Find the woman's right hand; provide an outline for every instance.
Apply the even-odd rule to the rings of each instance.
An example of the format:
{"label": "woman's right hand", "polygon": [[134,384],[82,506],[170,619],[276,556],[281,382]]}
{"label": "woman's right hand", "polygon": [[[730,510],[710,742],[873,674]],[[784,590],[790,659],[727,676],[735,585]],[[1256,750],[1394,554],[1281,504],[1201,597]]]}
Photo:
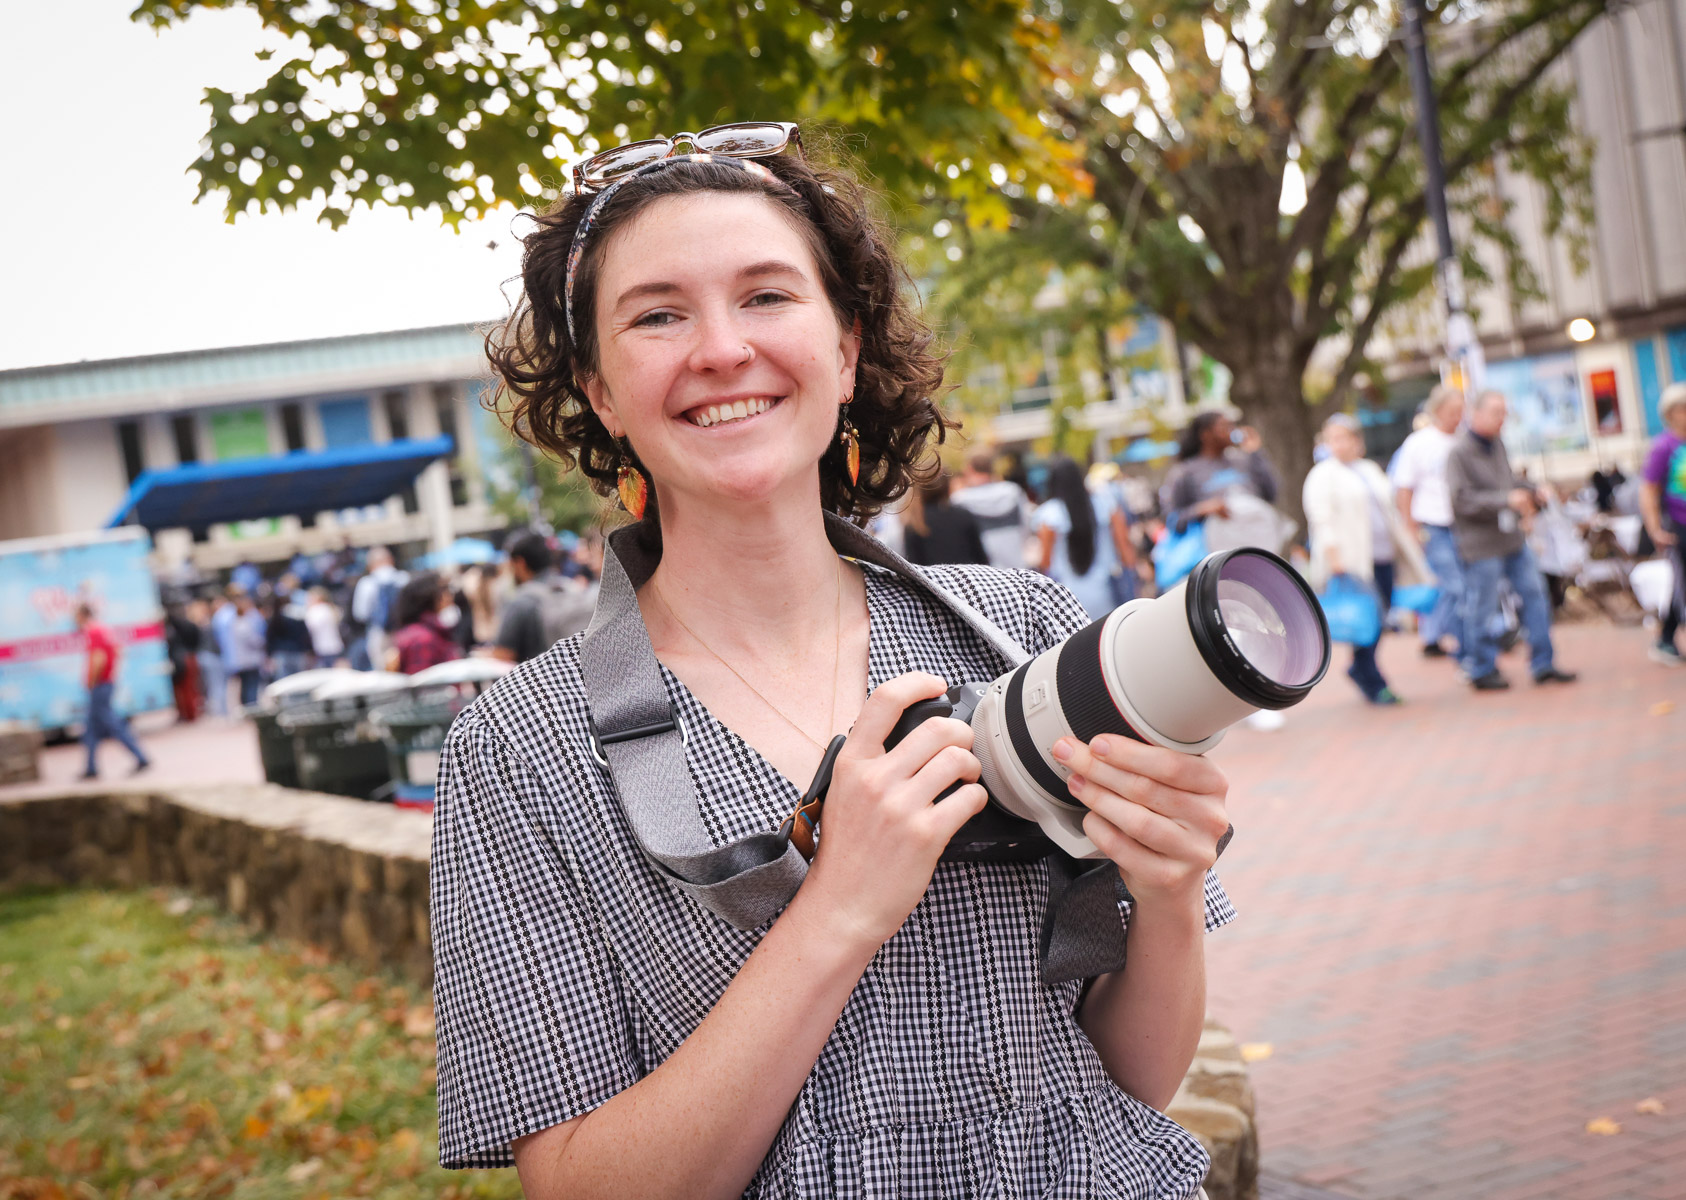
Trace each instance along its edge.
{"label": "woman's right hand", "polygon": [[[941,853],[955,832],[987,803],[985,790],[977,781],[982,767],[971,751],[973,735],[969,724],[950,718],[933,718],[918,725],[889,752],[882,744],[909,705],[943,695],[947,685],[934,675],[914,672],[887,681],[867,698],[837,759],[821,818],[819,843],[809,875],[798,894],[823,905],[827,921],[845,938],[859,938],[874,949],[896,933],[925,893]],[[956,781],[965,781],[954,793],[937,802],[938,795]]]}

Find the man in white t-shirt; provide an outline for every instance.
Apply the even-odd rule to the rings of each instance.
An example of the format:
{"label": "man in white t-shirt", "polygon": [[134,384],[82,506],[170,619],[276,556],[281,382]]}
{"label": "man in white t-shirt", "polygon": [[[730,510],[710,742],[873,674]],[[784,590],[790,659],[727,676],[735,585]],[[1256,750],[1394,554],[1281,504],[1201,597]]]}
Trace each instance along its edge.
{"label": "man in white t-shirt", "polygon": [[1408,531],[1423,543],[1426,557],[1437,578],[1439,596],[1434,607],[1419,623],[1424,657],[1444,657],[1448,652],[1442,640],[1450,633],[1456,645],[1452,652],[1461,665],[1464,655],[1460,610],[1464,572],[1452,533],[1453,516],[1445,466],[1463,415],[1464,397],[1458,388],[1442,385],[1433,389],[1424,407],[1429,423],[1408,436],[1390,467],[1398,506]]}

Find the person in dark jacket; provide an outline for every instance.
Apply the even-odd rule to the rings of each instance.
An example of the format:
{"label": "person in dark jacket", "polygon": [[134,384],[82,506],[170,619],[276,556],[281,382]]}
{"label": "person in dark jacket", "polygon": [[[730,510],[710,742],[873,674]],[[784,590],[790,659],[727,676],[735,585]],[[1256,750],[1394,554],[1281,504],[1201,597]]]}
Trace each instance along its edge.
{"label": "person in dark jacket", "polygon": [[1454,519],[1453,531],[1459,555],[1465,564],[1464,645],[1469,682],[1478,691],[1504,690],[1510,685],[1496,667],[1497,646],[1490,621],[1498,611],[1500,579],[1506,579],[1521,601],[1523,621],[1531,651],[1531,671],[1536,684],[1572,682],[1577,676],[1556,666],[1550,632],[1550,607],[1539,570],[1525,537],[1525,523],[1539,510],[1538,498],[1532,489],[1518,485],[1500,436],[1508,411],[1504,394],[1490,390],[1479,395],[1469,415],[1467,427],[1448,453],[1446,473]]}
{"label": "person in dark jacket", "polygon": [[917,488],[905,514],[905,558],[916,565],[934,565],[948,563],[968,563],[988,565],[989,560],[978,519],[971,511],[950,503],[951,480],[947,470],[942,470]]}
{"label": "person in dark jacket", "polygon": [[262,609],[267,623],[265,634],[265,652],[270,664],[269,678],[273,681],[294,674],[311,666],[314,660],[314,648],[309,628],[304,622],[302,609],[287,595],[279,593],[267,599]]}
{"label": "person in dark jacket", "polygon": [[167,650],[171,667],[174,703],[181,723],[197,721],[203,706],[200,671],[198,657],[202,642],[202,629],[188,617],[180,603],[167,606],[165,628]]}

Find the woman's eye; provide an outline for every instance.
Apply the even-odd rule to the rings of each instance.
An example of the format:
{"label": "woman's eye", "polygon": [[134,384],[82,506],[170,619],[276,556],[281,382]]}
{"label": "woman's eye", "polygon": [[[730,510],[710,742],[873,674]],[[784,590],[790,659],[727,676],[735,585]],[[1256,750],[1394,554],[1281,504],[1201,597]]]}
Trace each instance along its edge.
{"label": "woman's eye", "polygon": [[676,319],[673,313],[663,311],[656,311],[639,316],[633,323],[633,327],[644,327],[648,328],[661,327],[669,324]]}
{"label": "woman's eye", "polygon": [[767,306],[785,301],[789,298],[783,293],[769,291],[755,294],[748,302],[750,306]]}

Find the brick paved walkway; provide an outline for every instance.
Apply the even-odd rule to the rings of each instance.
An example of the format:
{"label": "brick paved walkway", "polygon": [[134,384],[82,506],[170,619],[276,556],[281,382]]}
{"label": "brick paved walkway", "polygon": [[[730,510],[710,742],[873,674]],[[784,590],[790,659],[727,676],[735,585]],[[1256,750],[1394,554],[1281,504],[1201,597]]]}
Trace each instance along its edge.
{"label": "brick paved walkway", "polygon": [[[1232,777],[1231,815],[1239,831],[1221,872],[1242,918],[1210,940],[1210,1011],[1247,1043],[1269,1044],[1271,1056],[1253,1062],[1264,1169],[1272,1177],[1366,1200],[1682,1200],[1686,1195],[1686,673],[1648,663],[1640,631],[1585,624],[1558,628],[1558,661],[1583,675],[1571,688],[1533,689],[1519,652],[1502,663],[1517,686],[1508,694],[1476,695],[1455,682],[1449,665],[1422,661],[1404,638],[1383,645],[1383,668],[1408,704],[1392,712],[1365,707],[1344,677],[1344,649],[1330,680],[1274,734],[1236,730],[1213,755]],[[1597,1116],[1621,1125],[1613,1137],[1584,1132]],[[1664,1102],[1662,1116],[1634,1111],[1648,1097]]]}
{"label": "brick paved walkway", "polygon": [[[253,725],[245,721],[207,717],[189,725],[176,724],[172,713],[142,714],[131,725],[153,765],[142,779],[160,784],[255,783],[264,781]],[[77,782],[85,764],[85,751],[79,743],[43,747],[40,785],[23,785],[31,788],[52,786],[52,791]],[[134,760],[117,742],[107,740],[99,751],[98,760],[105,783],[127,780]]]}

